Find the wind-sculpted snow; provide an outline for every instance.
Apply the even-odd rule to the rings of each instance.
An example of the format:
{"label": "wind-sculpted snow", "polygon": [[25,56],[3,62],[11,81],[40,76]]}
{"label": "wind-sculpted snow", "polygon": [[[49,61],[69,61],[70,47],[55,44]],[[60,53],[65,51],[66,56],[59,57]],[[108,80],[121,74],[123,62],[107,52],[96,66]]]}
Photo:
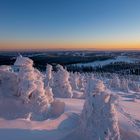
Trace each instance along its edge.
{"label": "wind-sculpted snow", "polygon": [[47,63],[46,69],[46,73],[45,82],[45,86],[49,86],[48,85],[52,86],[53,82],[52,84],[53,80],[52,77],[53,79],[52,72],[52,66],[48,64]]}
{"label": "wind-sculpted snow", "polygon": [[[40,120],[47,119],[48,114],[50,106],[50,104],[54,101],[53,96],[52,90],[49,86],[45,87],[44,88],[43,75],[38,70],[33,67],[33,61],[28,58],[20,56],[19,56],[16,61],[14,65],[18,66],[19,68],[19,72],[17,73],[11,72],[6,69],[4,69],[0,70],[0,78],[1,82],[0,89],[0,94],[3,94],[9,96],[14,96],[18,97],[17,100],[21,101],[19,105],[20,107],[23,104],[27,105],[28,105],[28,110],[23,106],[23,110],[25,109],[26,111],[25,111],[28,117],[30,117],[30,119]],[[26,116],[24,113],[22,117],[24,117]]]}
{"label": "wind-sculpted snow", "polygon": [[44,84],[43,81],[42,76],[39,71],[35,70],[33,67],[29,66],[22,66],[20,70],[18,75],[19,85],[19,90],[18,94],[23,101],[24,103],[28,103],[32,105],[33,107],[32,115],[35,117],[38,116],[42,116],[46,118],[47,116],[48,106],[49,102],[46,95],[45,94]]}
{"label": "wind-sculpted snow", "polygon": [[54,96],[58,97],[67,98],[72,98],[73,94],[72,92],[72,88],[69,81],[69,72],[68,72],[61,66],[59,65],[57,66],[58,70],[54,75],[53,88],[53,90]]}
{"label": "wind-sculpted snow", "polygon": [[81,133],[85,139],[91,140],[95,139],[96,140],[120,140],[120,134],[119,130],[117,114],[114,104],[114,99],[113,95],[107,92],[104,85],[101,80],[90,79],[88,82],[87,87],[88,85],[87,91],[87,95],[84,107],[82,112],[81,119],[81,123],[79,131],[81,131],[78,133]]}
{"label": "wind-sculpted snow", "polygon": [[33,61],[27,57],[22,57],[20,54],[19,58],[18,56],[14,64],[16,66],[32,66],[33,65]]}
{"label": "wind-sculpted snow", "polygon": [[54,100],[53,96],[54,96],[52,91],[52,87],[51,89],[48,85],[45,89],[45,94],[49,103],[49,104],[53,102]]}
{"label": "wind-sculpted snow", "polygon": [[70,73],[70,77],[69,80],[72,87],[72,89],[81,91],[85,88],[84,83],[84,76],[79,73]]}
{"label": "wind-sculpted snow", "polygon": [[114,74],[109,80],[107,83],[108,88],[112,90],[124,92],[130,92],[128,91],[139,92],[140,90],[140,81],[139,79],[135,79],[135,76],[132,77],[132,76],[127,75],[127,77],[123,76],[120,76],[116,74]]}
{"label": "wind-sculpted snow", "polygon": [[[33,67],[33,61],[26,57],[19,56],[13,66],[0,66],[0,128],[10,128],[11,135],[14,135],[11,131],[13,128],[20,129],[26,129],[31,131],[36,129],[40,131],[39,133],[35,133],[25,134],[23,130],[23,139],[32,139],[63,140],[117,140],[140,140],[140,118],[139,114],[140,92],[140,77],[132,75],[125,75],[106,73],[70,73],[60,65],[57,66],[57,71],[53,71],[53,66],[47,64],[45,73],[41,73],[40,71]],[[2,133],[0,130],[0,138]],[[7,138],[7,134],[3,139]],[[18,140],[18,138],[12,140]],[[36,134],[36,137],[33,135]]]}
{"label": "wind-sculpted snow", "polygon": [[15,73],[11,72],[6,69],[0,69],[0,97],[9,97],[16,96],[18,92],[18,88],[17,84],[18,86],[18,82],[17,75]]}

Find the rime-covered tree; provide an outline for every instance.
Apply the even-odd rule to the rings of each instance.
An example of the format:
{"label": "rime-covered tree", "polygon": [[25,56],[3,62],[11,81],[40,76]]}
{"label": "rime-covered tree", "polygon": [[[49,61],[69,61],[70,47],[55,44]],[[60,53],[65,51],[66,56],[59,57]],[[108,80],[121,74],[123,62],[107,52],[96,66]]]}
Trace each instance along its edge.
{"label": "rime-covered tree", "polygon": [[47,63],[46,70],[45,83],[45,87],[50,85],[51,87],[53,83],[52,67],[52,66],[48,64]]}
{"label": "rime-covered tree", "polygon": [[18,94],[20,98],[23,102],[24,104],[28,104],[31,110],[30,110],[32,113],[32,118],[41,119],[46,118],[48,112],[49,102],[52,102],[53,98],[52,94],[49,88],[48,87],[45,91],[44,85],[43,78],[42,80],[42,75],[38,70],[33,67],[33,63],[30,59],[25,57],[19,56],[16,61],[15,64],[16,66],[18,63],[19,68],[18,79],[19,82],[18,87],[19,87]]}
{"label": "rime-covered tree", "polygon": [[118,125],[117,113],[114,104],[114,100],[115,100],[114,96],[109,93],[106,89],[102,81],[93,79],[89,79],[87,85],[87,91],[86,89],[87,95],[86,100],[84,106],[81,117],[81,121],[80,128],[78,131],[85,139],[90,140],[120,140],[120,135]]}
{"label": "rime-covered tree", "polygon": [[68,98],[72,98],[73,95],[71,86],[69,80],[69,72],[64,69],[61,65],[59,65],[57,66],[58,70],[54,75],[53,86],[53,92],[56,98],[57,97]]}

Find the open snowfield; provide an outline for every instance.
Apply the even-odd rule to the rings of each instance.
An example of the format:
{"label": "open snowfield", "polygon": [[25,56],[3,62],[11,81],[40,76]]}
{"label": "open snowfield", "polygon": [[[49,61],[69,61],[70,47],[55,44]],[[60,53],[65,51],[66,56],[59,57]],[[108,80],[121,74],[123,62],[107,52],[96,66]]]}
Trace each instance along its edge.
{"label": "open snowfield", "polygon": [[[71,139],[75,140],[78,138],[82,139],[77,134],[73,133],[76,128],[78,127],[79,123],[79,115],[81,112],[83,107],[84,101],[85,100],[79,99],[62,99],[58,99],[65,102],[65,112],[58,118],[51,119],[43,121],[32,121],[24,119],[7,120],[3,118],[0,119],[0,137],[4,140],[32,140],[47,140],[66,140]],[[140,103],[140,99],[137,99],[134,103],[133,98],[135,94],[130,97],[125,93],[121,93],[122,95],[119,99],[118,110],[117,112],[119,116],[119,124],[121,132],[122,138],[124,140],[139,140],[140,138],[140,108],[139,110]]]}

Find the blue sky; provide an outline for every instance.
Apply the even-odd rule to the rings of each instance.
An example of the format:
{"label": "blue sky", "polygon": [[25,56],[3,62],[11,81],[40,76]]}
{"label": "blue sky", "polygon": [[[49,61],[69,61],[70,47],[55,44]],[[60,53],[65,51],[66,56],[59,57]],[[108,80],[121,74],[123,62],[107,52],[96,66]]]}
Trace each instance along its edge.
{"label": "blue sky", "polygon": [[138,40],[140,36],[140,0],[0,0],[0,40],[10,40],[8,39],[15,40],[34,40],[57,41],[87,41],[91,42],[103,40],[130,40],[130,39],[134,40]]}

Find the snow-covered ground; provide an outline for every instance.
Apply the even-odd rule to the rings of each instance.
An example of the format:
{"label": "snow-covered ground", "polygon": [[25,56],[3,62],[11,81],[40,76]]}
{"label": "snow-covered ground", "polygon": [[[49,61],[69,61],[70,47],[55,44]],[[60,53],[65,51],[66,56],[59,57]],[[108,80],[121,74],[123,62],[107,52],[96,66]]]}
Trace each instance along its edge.
{"label": "snow-covered ground", "polygon": [[140,59],[132,58],[125,56],[119,56],[113,59],[110,59],[106,60],[98,61],[86,63],[81,63],[75,64],[73,65],[80,66],[92,66],[93,67],[104,66],[112,63],[119,62],[133,63],[140,62]]}
{"label": "snow-covered ground", "polygon": [[[79,115],[81,112],[83,107],[84,101],[85,100],[79,99],[60,99],[59,97],[59,100],[64,101],[66,105],[65,108],[65,112],[58,118],[51,119],[43,121],[31,121],[24,119],[6,120],[2,118],[0,120],[0,137],[4,140],[32,140],[30,139],[36,140],[40,140],[38,139],[45,140],[68,140],[68,138],[74,140],[78,139],[77,138],[81,139],[80,135],[74,134],[74,129],[76,129],[79,124]],[[118,110],[117,112],[119,116],[119,120],[120,132],[122,136],[123,140],[139,140],[140,138],[140,108],[139,110],[140,103],[140,99],[138,102],[134,102],[129,99],[131,98],[124,97],[120,97],[119,101]]]}
{"label": "snow-covered ground", "polygon": [[[119,75],[108,74],[103,76],[89,73],[84,74],[67,72],[60,64],[57,72],[52,72],[52,68],[49,64],[47,67],[46,74],[43,74],[33,67],[33,61],[25,57],[19,56],[17,59],[13,68],[6,66],[0,66],[0,139],[5,140],[78,140],[76,139],[84,140],[94,140],[95,138],[98,140],[140,140],[140,76],[132,76],[122,77]],[[128,61],[128,58],[117,58],[117,60]]]}

